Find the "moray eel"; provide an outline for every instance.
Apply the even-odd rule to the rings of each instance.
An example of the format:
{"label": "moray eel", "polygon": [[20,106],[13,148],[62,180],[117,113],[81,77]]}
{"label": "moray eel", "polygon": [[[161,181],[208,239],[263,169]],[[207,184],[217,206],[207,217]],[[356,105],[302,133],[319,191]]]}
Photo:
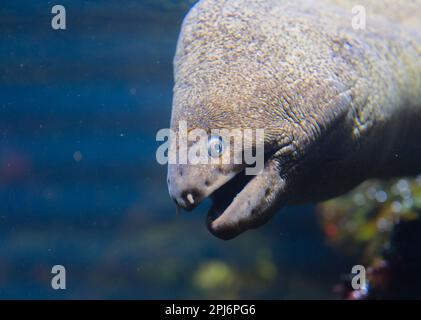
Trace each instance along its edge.
{"label": "moray eel", "polygon": [[[256,228],[269,220],[277,210],[286,205],[322,201],[342,194],[368,178],[383,178],[421,173],[421,1],[368,0],[364,1],[330,0],[317,1],[305,0],[202,0],[189,11],[183,22],[174,59],[175,80],[171,124],[173,130],[177,133],[179,120],[187,121],[188,131],[197,128],[264,128],[265,167],[257,176],[249,177],[244,175],[244,165],[219,165],[168,164],[168,181],[170,195],[180,207],[191,210],[209,196],[213,202],[207,217],[207,225],[212,234],[223,239],[230,239],[249,229]],[[366,29],[353,29],[353,5],[363,5],[366,11]]]}

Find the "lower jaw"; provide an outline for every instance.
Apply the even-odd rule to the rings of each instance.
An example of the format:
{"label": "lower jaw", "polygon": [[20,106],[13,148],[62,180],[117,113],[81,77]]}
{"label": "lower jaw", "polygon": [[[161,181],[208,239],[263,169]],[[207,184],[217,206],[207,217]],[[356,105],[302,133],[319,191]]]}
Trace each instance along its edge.
{"label": "lower jaw", "polygon": [[212,201],[212,205],[209,211],[208,216],[212,221],[216,220],[220,216],[221,216],[233,201],[237,195],[237,194],[241,192],[248,183],[253,177],[245,175],[245,170],[239,173],[232,179],[213,193],[211,196]]}

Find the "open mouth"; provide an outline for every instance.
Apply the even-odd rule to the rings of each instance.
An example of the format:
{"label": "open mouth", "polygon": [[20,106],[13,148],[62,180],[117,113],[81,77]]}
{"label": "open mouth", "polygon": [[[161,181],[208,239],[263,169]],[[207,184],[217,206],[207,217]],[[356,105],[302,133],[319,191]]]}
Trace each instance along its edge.
{"label": "open mouth", "polygon": [[212,205],[208,213],[209,222],[213,221],[220,217],[228,207],[234,200],[236,196],[240,193],[253,177],[252,175],[245,175],[245,169],[240,172],[233,178],[223,185],[213,193],[210,197],[212,200]]}
{"label": "open mouth", "polygon": [[245,168],[211,194],[212,205],[207,216],[207,226],[210,232],[219,238],[227,240],[235,237],[246,230],[258,227],[266,222],[279,206],[282,201],[277,201],[279,192],[285,191],[285,181],[280,175],[275,162],[269,162],[273,155],[273,151],[265,154],[264,169],[255,175],[247,175]]}
{"label": "open mouth", "polygon": [[[240,192],[244,189],[247,185],[256,175],[246,175],[246,170],[244,167],[241,171],[236,174],[233,178],[213,192],[210,197],[212,200],[212,205],[208,213],[208,225],[214,221],[222,215]],[[275,151],[271,149],[270,151],[265,154],[265,165],[267,160],[271,158]]]}

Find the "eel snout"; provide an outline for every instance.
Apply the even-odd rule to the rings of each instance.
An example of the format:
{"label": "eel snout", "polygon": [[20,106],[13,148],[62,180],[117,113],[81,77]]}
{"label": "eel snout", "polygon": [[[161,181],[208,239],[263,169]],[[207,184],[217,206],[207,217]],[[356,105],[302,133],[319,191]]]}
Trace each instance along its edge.
{"label": "eel snout", "polygon": [[228,170],[222,170],[219,166],[169,165],[168,170],[168,185],[170,195],[178,206],[190,211],[206,198],[211,197],[212,205],[207,215],[207,226],[210,232],[217,237],[226,240],[231,239],[249,229],[255,228],[265,223],[273,214],[280,203],[281,195],[285,188],[285,182],[281,177],[275,163],[269,159],[261,172],[256,175],[246,175],[244,168],[233,167]]}
{"label": "eel snout", "polygon": [[188,211],[192,210],[217,189],[235,176],[235,171],[231,168],[226,168],[224,170],[217,166],[184,164],[170,164],[168,168],[167,182],[170,196],[178,206]]}

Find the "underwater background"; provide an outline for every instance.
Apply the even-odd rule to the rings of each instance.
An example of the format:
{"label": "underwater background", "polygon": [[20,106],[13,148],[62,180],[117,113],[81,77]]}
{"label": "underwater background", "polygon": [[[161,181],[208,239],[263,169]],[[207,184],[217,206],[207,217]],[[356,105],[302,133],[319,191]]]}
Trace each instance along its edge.
{"label": "underwater background", "polygon": [[[175,207],[168,194],[166,182],[166,168],[155,161],[156,131],[169,126],[172,94],[172,61],[181,21],[194,1],[79,1],[18,1],[3,1],[0,9],[0,298],[51,299],[127,298],[132,299],[237,298],[259,299],[336,298],[333,288],[358,261],[356,254],[342,251],[329,242],[314,205],[283,208],[265,227],[248,232],[229,242],[214,238],[206,229],[205,218],[209,203],[205,203],[192,212],[176,215]],[[54,31],[51,27],[51,7],[56,4],[64,5],[67,13],[67,30]],[[53,290],[50,283],[52,265],[61,264],[66,268],[67,290]]]}

